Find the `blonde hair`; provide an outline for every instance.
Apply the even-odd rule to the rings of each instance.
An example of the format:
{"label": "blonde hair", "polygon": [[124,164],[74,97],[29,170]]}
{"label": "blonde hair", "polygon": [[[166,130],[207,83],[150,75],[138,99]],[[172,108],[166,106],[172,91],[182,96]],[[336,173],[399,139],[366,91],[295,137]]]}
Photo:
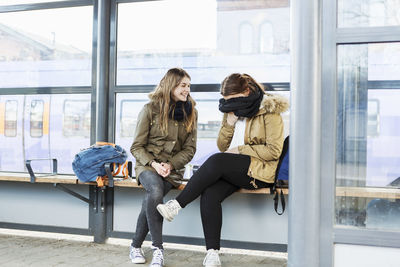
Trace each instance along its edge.
{"label": "blonde hair", "polygon": [[[160,122],[161,130],[164,134],[168,134],[168,118],[171,107],[175,109],[175,102],[172,98],[173,89],[177,88],[184,77],[191,79],[188,73],[184,70],[180,68],[170,68],[153,91],[148,95],[153,104],[159,107],[160,113]],[[196,103],[189,94],[186,100],[191,102],[191,112],[188,116],[184,109],[184,119],[185,127],[187,132],[191,132],[195,126],[196,115],[194,110]]]}

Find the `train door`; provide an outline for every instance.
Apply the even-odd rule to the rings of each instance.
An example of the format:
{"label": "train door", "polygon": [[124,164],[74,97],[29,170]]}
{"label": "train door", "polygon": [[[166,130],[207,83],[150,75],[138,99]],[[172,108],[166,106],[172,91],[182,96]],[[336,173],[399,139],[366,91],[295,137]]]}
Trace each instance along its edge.
{"label": "train door", "polygon": [[50,123],[50,154],[52,158],[57,158],[58,162],[58,173],[73,174],[72,162],[76,154],[81,150],[90,146],[90,129],[91,107],[91,101],[89,93],[84,95],[52,95]]}
{"label": "train door", "polygon": [[[25,159],[46,159],[50,158],[49,149],[49,124],[50,102],[50,95],[27,95],[25,98],[24,123],[24,143]],[[33,170],[37,172],[51,172],[51,160],[47,161],[36,161],[32,162]]]}
{"label": "train door", "polygon": [[0,96],[0,142],[1,146],[0,153],[0,171],[20,172],[24,171],[23,137],[23,118],[24,96]]}

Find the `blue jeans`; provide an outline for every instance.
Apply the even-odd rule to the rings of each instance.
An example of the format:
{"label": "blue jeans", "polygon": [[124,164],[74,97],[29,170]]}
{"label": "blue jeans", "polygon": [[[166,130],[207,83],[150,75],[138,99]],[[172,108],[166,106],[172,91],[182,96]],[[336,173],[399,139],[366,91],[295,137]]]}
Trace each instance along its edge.
{"label": "blue jeans", "polygon": [[133,239],[131,245],[136,248],[140,248],[148,232],[150,231],[153,246],[163,249],[162,243],[162,233],[163,217],[158,212],[156,208],[157,204],[163,203],[163,198],[174,186],[156,173],[151,171],[145,171],[140,174],[139,178],[141,185],[146,189],[146,194],[142,204],[142,208],[137,221],[136,231]]}

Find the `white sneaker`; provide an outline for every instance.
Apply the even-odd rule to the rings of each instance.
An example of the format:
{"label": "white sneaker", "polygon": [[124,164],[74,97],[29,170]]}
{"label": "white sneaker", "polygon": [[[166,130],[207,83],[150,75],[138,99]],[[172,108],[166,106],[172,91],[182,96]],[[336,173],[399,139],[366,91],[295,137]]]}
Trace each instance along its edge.
{"label": "white sneaker", "polygon": [[158,248],[154,249],[152,261],[150,265],[150,267],[162,267],[164,262],[163,254],[163,250]]}
{"label": "white sneaker", "polygon": [[140,248],[136,248],[132,246],[130,246],[130,252],[129,256],[132,262],[133,263],[137,264],[141,264],[146,262],[146,260],[144,256],[143,250]]}
{"label": "white sneaker", "polygon": [[217,267],[221,266],[221,263],[219,257],[219,250],[209,249],[205,258],[204,257],[203,265],[207,267]]}
{"label": "white sneaker", "polygon": [[158,204],[157,207],[158,212],[168,221],[172,221],[173,219],[178,213],[181,208],[180,204],[174,199],[173,200],[169,200],[167,203],[163,204]]}

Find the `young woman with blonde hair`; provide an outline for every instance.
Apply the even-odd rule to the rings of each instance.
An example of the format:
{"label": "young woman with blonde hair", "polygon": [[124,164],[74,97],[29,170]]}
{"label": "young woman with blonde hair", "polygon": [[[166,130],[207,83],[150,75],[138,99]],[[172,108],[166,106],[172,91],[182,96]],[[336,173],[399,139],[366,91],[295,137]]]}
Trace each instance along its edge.
{"label": "young woman with blonde hair", "polygon": [[186,71],[180,68],[173,68],[167,71],[153,92],[149,94],[150,102],[145,105],[139,115],[133,143],[131,147],[131,152],[136,160],[135,171],[138,183],[145,188],[146,194],[142,204],[142,208],[137,220],[136,231],[130,249],[130,257],[133,263],[146,263],[141,246],[149,230],[152,239],[153,257],[150,267],[163,266],[162,226],[164,218],[156,211],[156,206],[163,202],[163,198],[170,189],[179,185],[182,178],[183,168],[193,157],[196,151],[197,127],[197,112],[195,108],[195,102],[190,95],[190,77]]}
{"label": "young woman with blonde hair", "polygon": [[[218,253],[220,248],[222,220],[222,201],[240,188],[250,189],[265,188],[273,185],[275,173],[281,153],[284,139],[283,122],[280,113],[285,112],[289,106],[288,100],[280,95],[265,94],[262,85],[255,81],[250,75],[235,73],[225,78],[221,86],[222,97],[219,102],[219,108],[224,114],[221,128],[218,135],[217,144],[220,151],[226,153],[217,153],[208,158],[190,179],[185,188],[175,199],[163,204],[158,205],[157,209],[164,218],[170,221],[177,215],[179,210],[187,205],[201,195],[200,206],[207,253],[202,265],[214,267],[221,265]],[[233,139],[239,139],[238,146],[231,146]],[[239,124],[244,124],[240,132]]]}

